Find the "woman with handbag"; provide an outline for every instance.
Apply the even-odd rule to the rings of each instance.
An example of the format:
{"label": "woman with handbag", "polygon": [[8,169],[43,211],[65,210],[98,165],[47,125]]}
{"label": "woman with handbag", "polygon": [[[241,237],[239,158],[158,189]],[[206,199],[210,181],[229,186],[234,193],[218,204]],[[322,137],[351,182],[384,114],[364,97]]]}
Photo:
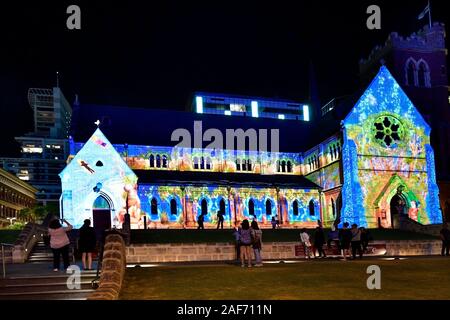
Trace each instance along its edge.
{"label": "woman with handbag", "polygon": [[50,246],[53,252],[53,267],[55,272],[59,271],[60,263],[60,254],[63,258],[64,271],[70,266],[69,259],[69,253],[70,241],[66,233],[72,230],[72,225],[64,219],[60,220],[65,223],[68,227],[63,227],[58,219],[53,219],[49,224],[48,233],[50,237]]}

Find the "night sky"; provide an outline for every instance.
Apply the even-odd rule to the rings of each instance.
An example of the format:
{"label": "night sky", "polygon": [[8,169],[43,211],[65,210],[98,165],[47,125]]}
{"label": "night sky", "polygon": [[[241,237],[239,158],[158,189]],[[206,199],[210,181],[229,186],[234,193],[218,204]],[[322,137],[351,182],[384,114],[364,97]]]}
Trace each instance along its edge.
{"label": "night sky", "polygon": [[[73,102],[74,94],[78,94],[82,103],[104,104],[185,110],[189,94],[195,91],[208,91],[293,99],[302,101],[308,98],[309,64],[314,64],[320,97],[323,103],[334,97],[354,92],[358,87],[358,60],[367,56],[375,45],[382,45],[391,31],[407,36],[425,25],[427,20],[418,21],[417,16],[426,5],[426,1],[289,1],[193,1],[32,1],[26,2],[18,0],[11,4],[2,3],[0,27],[0,62],[0,136],[2,156],[17,156],[19,151],[13,137],[32,130],[32,113],[27,101],[27,90],[31,87],[48,88],[56,85],[55,72],[60,71],[60,86],[69,102]],[[371,4],[380,5],[382,14],[382,30],[367,30],[366,25],[366,8]],[[67,30],[66,25],[66,7],[72,4],[80,5],[82,30]],[[444,1],[433,0],[432,5],[433,20],[449,24]]]}

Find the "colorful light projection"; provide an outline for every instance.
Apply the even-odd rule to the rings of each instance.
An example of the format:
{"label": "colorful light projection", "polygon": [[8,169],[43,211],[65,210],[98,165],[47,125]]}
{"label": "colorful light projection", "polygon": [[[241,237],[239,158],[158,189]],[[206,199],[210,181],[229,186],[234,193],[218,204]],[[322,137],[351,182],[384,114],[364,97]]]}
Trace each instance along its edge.
{"label": "colorful light projection", "polygon": [[325,190],[331,189],[340,186],[341,184],[340,171],[339,173],[340,166],[339,162],[335,162],[322,168],[307,175],[306,174],[306,178],[320,186]]}
{"label": "colorful light projection", "polygon": [[133,171],[129,168],[101,131],[97,129],[89,140],[83,146],[72,160],[60,174],[63,192],[61,198],[62,211],[61,215],[77,228],[81,227],[85,219],[93,220],[94,227],[96,222],[93,216],[93,204],[101,196],[109,206],[109,210],[103,210],[104,214],[110,214],[111,226],[120,227],[127,209],[125,203],[127,198],[132,225],[136,228],[140,220],[140,202],[135,189],[137,178]]}
{"label": "colorful light projection", "polygon": [[439,208],[438,189],[435,178],[434,154],[430,144],[430,128],[384,65],[368,88],[344,121],[343,171],[344,176],[342,222],[346,221],[369,227],[378,227],[378,219],[383,227],[391,227],[394,211],[390,208],[396,204],[391,201],[400,186],[403,191],[401,195],[405,200],[405,211],[410,218],[422,224],[434,224],[443,222]]}
{"label": "colorful light projection", "polygon": [[271,220],[273,216],[284,225],[313,226],[320,217],[319,190],[260,188],[231,187],[212,185],[203,187],[199,186],[174,186],[140,185],[138,191],[141,202],[142,212],[147,215],[150,228],[172,228],[193,227],[197,226],[197,221],[200,214],[204,214],[204,224],[206,228],[216,227],[218,211],[224,212],[224,227],[231,227],[238,224],[245,219],[251,220],[255,219],[264,227],[271,227]]}
{"label": "colorful light projection", "polygon": [[[266,152],[244,151],[185,148],[131,145],[113,145],[132,170],[165,170],[188,171],[238,172],[261,174],[270,174],[287,173],[301,175],[301,169],[300,154],[296,153],[276,153]],[[70,150],[74,154],[83,148],[83,143],[75,143],[71,140],[71,146]]]}

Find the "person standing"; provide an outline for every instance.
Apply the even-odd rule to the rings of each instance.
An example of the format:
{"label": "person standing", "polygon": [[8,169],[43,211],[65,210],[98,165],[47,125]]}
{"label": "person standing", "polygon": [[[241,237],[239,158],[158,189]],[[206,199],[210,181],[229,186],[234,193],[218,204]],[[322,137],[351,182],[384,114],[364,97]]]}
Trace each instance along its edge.
{"label": "person standing", "polygon": [[62,226],[59,219],[53,219],[49,224],[48,233],[50,237],[50,247],[53,253],[53,267],[55,272],[59,271],[60,265],[60,254],[63,258],[64,271],[70,266],[69,259],[69,254],[70,242],[69,238],[67,234],[73,228],[71,224],[65,220],[60,220],[68,226],[66,227]]}
{"label": "person standing", "polygon": [[197,220],[198,226],[197,230],[198,229],[202,229],[203,231],[204,227],[204,215],[202,214],[201,213]]}
{"label": "person standing", "polygon": [[90,226],[91,222],[89,219],[85,219],[83,225],[79,231],[79,237],[78,244],[79,250],[82,254],[82,261],[83,269],[88,270],[92,270],[92,253],[95,252],[96,246],[96,234],[94,228]]}
{"label": "person standing", "polygon": [[449,256],[450,246],[450,231],[448,228],[448,224],[446,223],[444,223],[442,228],[440,232],[440,237],[442,241],[442,246],[441,255],[444,256],[444,252],[446,256]]}
{"label": "person standing", "polygon": [[361,258],[362,260],[362,255],[363,255],[361,247],[361,231],[362,230],[358,229],[357,224],[352,224],[351,234],[352,234],[351,242],[352,252],[352,258],[355,259],[356,259],[356,252],[358,252],[360,260]]}
{"label": "person standing", "polygon": [[238,227],[236,226],[235,225],[233,235],[235,239],[235,245],[236,259],[236,263],[239,263],[240,257],[240,231]]}
{"label": "person standing", "polygon": [[327,245],[328,249],[331,249],[331,244],[334,242],[336,245],[338,253],[338,256],[341,251],[339,236],[339,231],[338,227],[334,224],[333,224],[329,233],[328,234],[328,238]]}
{"label": "person standing", "polygon": [[[319,256],[319,258],[326,258],[326,255],[324,249],[323,251],[323,247],[325,243],[325,234],[322,227],[321,228],[320,223],[318,227],[316,227],[316,228],[314,236],[314,245],[315,249],[317,249]],[[314,253],[314,257],[316,257],[315,252]]]}
{"label": "person standing", "polygon": [[240,251],[241,263],[241,267],[245,267],[245,261],[247,258],[248,268],[252,267],[251,260],[252,262],[251,255],[251,250],[252,242],[250,226],[249,222],[246,218],[242,223],[239,231],[240,233],[239,237],[240,239]]}
{"label": "person standing", "polygon": [[219,210],[217,214],[217,215],[218,220],[217,229],[219,229],[219,225],[221,229],[223,229],[224,217],[223,213]]}
{"label": "person standing", "polygon": [[272,229],[276,229],[277,226],[277,222],[274,216],[273,215],[271,221]]}
{"label": "person standing", "polygon": [[252,245],[255,257],[255,266],[258,267],[263,267],[261,255],[262,245],[262,230],[260,229],[256,220],[253,220],[251,223],[252,240],[253,244]]}
{"label": "person standing", "polygon": [[350,245],[352,238],[352,234],[351,230],[348,229],[350,223],[346,222],[343,224],[343,228],[340,231],[340,235],[339,235],[342,252],[342,253],[344,260],[346,260],[348,254],[350,257],[349,251]]}
{"label": "person standing", "polygon": [[367,253],[367,249],[369,244],[370,238],[370,234],[368,230],[363,227],[360,227],[361,235],[361,243],[363,255],[365,253]]}
{"label": "person standing", "polygon": [[311,246],[309,234],[307,232],[306,228],[303,228],[300,234],[301,242],[303,246],[305,255],[305,258],[310,259],[311,257]]}

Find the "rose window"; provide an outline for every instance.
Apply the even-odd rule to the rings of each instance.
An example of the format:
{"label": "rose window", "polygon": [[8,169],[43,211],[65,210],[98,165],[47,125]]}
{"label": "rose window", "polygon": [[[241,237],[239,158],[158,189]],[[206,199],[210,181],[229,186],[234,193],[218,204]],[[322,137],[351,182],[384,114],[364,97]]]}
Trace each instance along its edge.
{"label": "rose window", "polygon": [[376,119],[374,123],[374,137],[376,141],[380,144],[385,147],[391,147],[403,139],[404,134],[404,130],[403,126],[399,120],[391,116],[383,116]]}

